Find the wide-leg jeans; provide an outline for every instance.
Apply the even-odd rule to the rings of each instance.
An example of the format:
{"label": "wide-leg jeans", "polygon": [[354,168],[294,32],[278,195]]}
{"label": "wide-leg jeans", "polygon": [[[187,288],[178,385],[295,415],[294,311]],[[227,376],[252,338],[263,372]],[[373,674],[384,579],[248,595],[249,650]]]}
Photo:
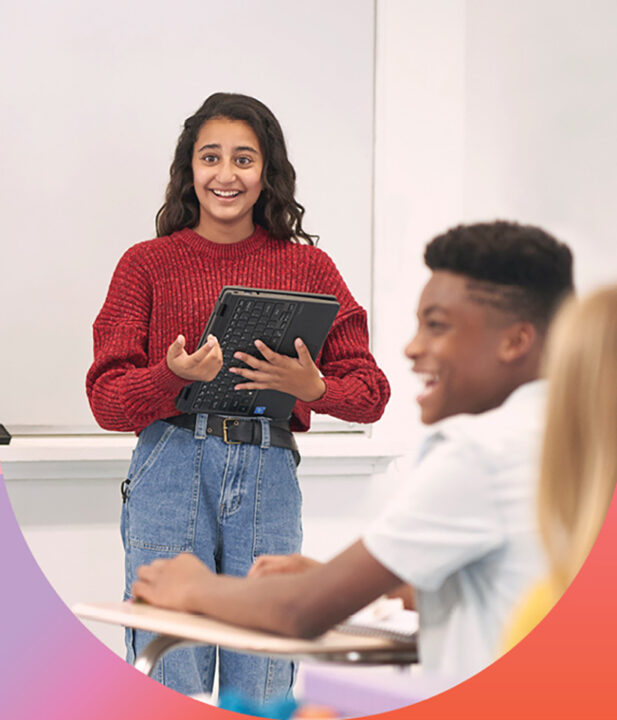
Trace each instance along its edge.
{"label": "wide-leg jeans", "polygon": [[[130,597],[138,566],[185,552],[194,553],[214,572],[244,577],[256,557],[263,554],[288,554],[300,551],[302,538],[301,519],[301,497],[292,450],[270,446],[269,421],[262,418],[262,445],[226,444],[221,438],[207,434],[207,415],[199,414],[194,431],[158,420],[141,432],[131,462],[125,488],[121,527],[125,551],[125,599]],[[234,653],[219,648],[219,691],[233,690],[259,702],[290,694],[294,680],[294,665],[288,661]],[[169,651],[156,666],[152,677],[183,694],[211,693],[218,649],[209,645]],[[136,656],[154,636],[149,633],[129,628],[126,632],[127,661],[133,663]]]}

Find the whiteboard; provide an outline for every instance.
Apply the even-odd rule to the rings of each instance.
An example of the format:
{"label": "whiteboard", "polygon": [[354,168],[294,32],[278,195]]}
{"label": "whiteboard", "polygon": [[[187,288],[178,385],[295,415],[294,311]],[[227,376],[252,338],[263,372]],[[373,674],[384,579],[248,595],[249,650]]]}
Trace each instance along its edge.
{"label": "whiteboard", "polygon": [[320,247],[333,257],[357,300],[368,309],[371,297],[375,8],[373,0],[311,0],[310,4],[277,0],[214,2],[210,0],[84,2],[80,0],[30,1],[4,0],[0,13],[0,62],[4,105],[0,145],[2,221],[0,275],[0,338],[0,421],[15,433],[43,427],[76,432],[96,430],[85,396],[85,375],[92,361],[92,324],[103,302],[114,267],[127,247],[154,236],[154,216],[162,203],[175,144],[183,123],[213,91],[250,93],[269,105],[281,123],[298,177],[297,199],[307,208],[304,229],[321,236]]}

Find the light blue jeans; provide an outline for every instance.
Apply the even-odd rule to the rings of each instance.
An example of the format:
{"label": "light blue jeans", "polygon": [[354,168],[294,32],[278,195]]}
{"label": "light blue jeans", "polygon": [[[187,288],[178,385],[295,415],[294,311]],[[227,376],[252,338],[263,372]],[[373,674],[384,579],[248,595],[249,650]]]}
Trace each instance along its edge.
{"label": "light blue jeans", "polygon": [[[257,555],[265,554],[288,554],[300,551],[302,538],[301,519],[301,497],[292,450],[270,446],[269,421],[262,418],[262,446],[244,444],[232,445],[206,433],[207,415],[199,414],[194,432],[163,421],[155,421],[140,434],[131,462],[122,513],[122,534],[125,550],[126,598],[130,597],[138,566],[183,552],[194,552],[212,571],[244,577]],[[234,653],[219,649],[219,691],[233,690],[260,703],[290,694],[295,677],[294,665],[287,661]],[[170,651],[156,666],[153,678],[183,694],[208,693],[212,691],[217,649],[209,645]],[[126,629],[127,661],[133,663],[136,656],[153,637],[149,632]]]}

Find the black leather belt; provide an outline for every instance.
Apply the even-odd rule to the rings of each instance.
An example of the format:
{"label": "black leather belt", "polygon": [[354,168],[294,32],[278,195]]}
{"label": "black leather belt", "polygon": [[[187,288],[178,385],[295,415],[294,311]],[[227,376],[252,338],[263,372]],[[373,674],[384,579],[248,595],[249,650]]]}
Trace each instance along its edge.
{"label": "black leather belt", "polygon": [[[226,417],[208,414],[206,434],[221,437],[226,444],[233,445],[243,443],[255,445],[261,445],[262,439],[261,424],[259,420],[248,418]],[[300,463],[300,454],[294,437],[290,430],[288,421],[270,420],[270,445],[292,450],[296,464]],[[190,430],[194,433],[196,422],[196,414],[182,414],[181,415],[165,418],[164,421]]]}

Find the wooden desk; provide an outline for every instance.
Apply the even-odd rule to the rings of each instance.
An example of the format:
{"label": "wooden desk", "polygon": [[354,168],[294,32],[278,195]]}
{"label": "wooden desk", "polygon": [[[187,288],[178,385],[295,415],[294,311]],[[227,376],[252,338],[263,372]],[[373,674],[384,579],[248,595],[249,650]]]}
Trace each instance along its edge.
{"label": "wooden desk", "polygon": [[79,617],[153,632],[158,635],[136,658],[135,667],[149,676],[162,655],[173,648],[199,644],[218,645],[233,651],[261,655],[352,664],[382,664],[405,665],[417,662],[417,648],[415,642],[405,644],[380,638],[355,635],[332,630],[313,640],[287,638],[269,633],[237,627],[202,616],[162,609],[147,604],[128,602],[114,603],[83,603],[75,605],[72,610]]}

